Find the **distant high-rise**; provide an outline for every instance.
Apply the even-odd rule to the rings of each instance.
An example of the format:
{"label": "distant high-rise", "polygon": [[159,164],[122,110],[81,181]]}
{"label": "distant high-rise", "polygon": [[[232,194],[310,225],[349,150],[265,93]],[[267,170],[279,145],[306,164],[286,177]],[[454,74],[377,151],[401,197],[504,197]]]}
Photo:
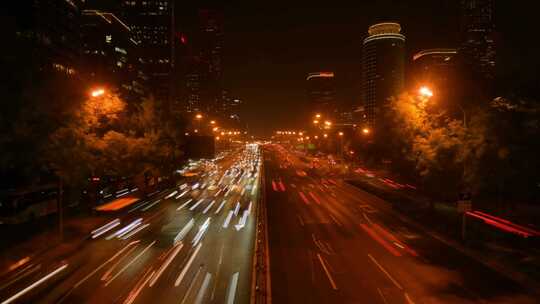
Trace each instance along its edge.
{"label": "distant high-rise", "polygon": [[223,57],[223,41],[224,37],[223,14],[218,10],[201,9],[198,14],[199,23],[198,40],[198,50],[199,64],[202,65],[199,69],[201,81],[201,100],[205,111],[218,114],[219,109],[223,107],[222,103],[227,101],[222,100]]}
{"label": "distant high-rise", "polygon": [[142,69],[149,78],[148,84],[151,91],[161,103],[168,104],[171,94],[172,75],[174,44],[173,34],[174,8],[173,9],[174,0],[126,0],[121,2],[121,13],[123,18],[129,26],[131,30],[132,38],[139,46],[139,53],[138,60],[142,66]]}
{"label": "distant high-rise", "polygon": [[397,23],[387,22],[373,25],[369,27],[368,34],[363,43],[362,70],[362,93],[366,122],[369,126],[373,126],[376,121],[377,112],[381,110],[381,106],[392,96],[396,96],[403,90],[404,84],[405,42],[405,36],[401,34],[401,26]]}
{"label": "distant high-rise", "polygon": [[493,0],[461,0],[461,51],[467,64],[477,73],[487,79],[493,79],[495,71],[495,63],[496,50],[494,38],[493,7]]}
{"label": "distant high-rise", "polygon": [[330,119],[336,119],[337,107],[335,97],[335,86],[334,73],[326,71],[324,72],[319,72],[309,73],[306,79],[307,81],[307,93],[310,105],[310,109],[313,113],[320,114]]}

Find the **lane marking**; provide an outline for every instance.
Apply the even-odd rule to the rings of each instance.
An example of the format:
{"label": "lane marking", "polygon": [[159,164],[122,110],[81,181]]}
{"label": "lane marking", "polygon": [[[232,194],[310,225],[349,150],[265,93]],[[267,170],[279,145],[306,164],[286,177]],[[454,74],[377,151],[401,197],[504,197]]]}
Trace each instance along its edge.
{"label": "lane marking", "polygon": [[226,303],[229,304],[234,304],[235,297],[237,286],[239,274],[238,272],[237,272],[232,275],[231,280],[228,291]]}
{"label": "lane marking", "polygon": [[403,287],[387,272],[382,265],[380,265],[374,257],[370,254],[368,254],[368,256],[371,260],[390,280],[398,289],[403,290]]}
{"label": "lane marking", "polygon": [[323,260],[323,259],[319,253],[317,253],[317,256],[321,265],[324,270],[327,277],[331,285],[334,290],[338,290],[338,289],[324,261]]}
{"label": "lane marking", "polygon": [[133,259],[127,264],[118,272],[104,284],[107,286],[117,277],[123,272],[132,264],[137,260],[148,250],[157,242],[155,240],[145,248]]}
{"label": "lane marking", "polygon": [[179,286],[181,282],[186,274],[193,261],[200,250],[201,246],[202,246],[202,242],[200,242],[197,246],[195,250],[190,257],[188,261],[179,275],[176,281],[175,282],[175,287]]}

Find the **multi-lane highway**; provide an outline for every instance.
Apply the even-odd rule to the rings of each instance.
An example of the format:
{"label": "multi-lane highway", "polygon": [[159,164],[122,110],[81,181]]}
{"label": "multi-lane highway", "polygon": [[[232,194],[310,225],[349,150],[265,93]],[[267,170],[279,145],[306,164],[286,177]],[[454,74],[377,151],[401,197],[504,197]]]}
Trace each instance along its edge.
{"label": "multi-lane highway", "polygon": [[243,148],[206,167],[198,178],[157,194],[150,198],[129,206],[109,217],[85,239],[75,244],[70,243],[20,261],[2,273],[0,285],[0,304],[13,303],[246,303],[250,302],[255,222],[255,214],[259,193],[260,152],[258,145],[247,145]]}
{"label": "multi-lane highway", "polygon": [[334,176],[322,176],[314,172],[293,153],[278,145],[271,145],[264,150],[272,291],[273,303],[493,303],[538,303],[537,299],[512,281],[436,238],[432,234],[413,225],[394,211],[388,203],[370,194],[350,186]]}

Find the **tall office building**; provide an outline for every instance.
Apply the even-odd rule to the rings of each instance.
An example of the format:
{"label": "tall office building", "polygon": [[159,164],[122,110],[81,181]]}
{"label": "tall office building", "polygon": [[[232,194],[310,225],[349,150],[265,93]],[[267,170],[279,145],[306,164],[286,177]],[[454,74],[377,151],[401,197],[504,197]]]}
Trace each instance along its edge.
{"label": "tall office building", "polygon": [[167,109],[171,97],[172,75],[174,47],[173,31],[174,25],[174,0],[124,0],[121,4],[121,10],[122,18],[129,26],[131,30],[132,38],[138,45],[138,61],[142,65],[142,69],[149,78],[148,85],[150,90],[158,100],[162,103],[163,110]]}
{"label": "tall office building", "polygon": [[120,95],[126,100],[130,102],[140,101],[146,94],[145,82],[146,78],[140,67],[136,53],[138,45],[131,37],[131,31],[127,24],[125,23],[113,13],[94,9],[90,10],[83,10],[82,15],[81,27],[82,45],[82,56],[81,71],[88,82],[98,85],[106,85],[118,89]]}
{"label": "tall office building", "polygon": [[493,4],[493,0],[461,0],[461,51],[467,64],[471,67],[473,71],[477,73],[486,79],[492,79],[495,75],[495,65],[496,47],[494,39]]}
{"label": "tall office building", "polygon": [[39,70],[46,73],[56,71],[68,75],[73,76],[77,74],[80,52],[80,26],[81,8],[84,1],[78,0],[69,1],[57,0],[22,0],[15,6],[15,12],[12,12],[14,20],[7,27],[14,26],[13,33],[16,37],[17,41],[32,41],[25,47],[30,47],[34,53],[32,59],[39,66]]}
{"label": "tall office building", "polygon": [[401,34],[401,26],[397,23],[387,22],[373,25],[368,28],[368,35],[363,42],[362,71],[362,92],[366,122],[371,127],[375,125],[378,113],[389,97],[398,95],[403,90],[404,84],[405,42],[405,36]]}
{"label": "tall office building", "polygon": [[337,117],[338,107],[337,109],[335,94],[335,81],[333,72],[326,71],[324,72],[317,72],[309,73],[306,79],[307,83],[307,91],[309,106],[313,114],[320,114],[329,119],[334,121]]}
{"label": "tall office building", "polygon": [[222,99],[223,58],[223,38],[224,34],[223,19],[223,14],[219,11],[215,10],[203,9],[198,12],[199,24],[198,39],[198,56],[200,65],[199,69],[201,81],[201,100],[204,110],[210,113],[218,114],[220,109],[226,101]]}

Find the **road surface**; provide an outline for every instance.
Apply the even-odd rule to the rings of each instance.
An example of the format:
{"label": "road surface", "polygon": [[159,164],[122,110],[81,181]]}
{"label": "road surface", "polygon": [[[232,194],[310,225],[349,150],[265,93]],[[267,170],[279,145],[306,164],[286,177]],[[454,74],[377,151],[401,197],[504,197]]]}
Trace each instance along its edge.
{"label": "road surface", "polygon": [[241,151],[227,156],[219,162],[219,166],[208,169],[197,180],[157,194],[146,200],[128,207],[108,219],[105,225],[97,228],[87,239],[75,244],[66,244],[25,260],[0,273],[0,303],[244,303],[249,303],[250,298],[256,207],[260,187],[253,187],[258,184],[259,157],[258,146],[249,145]]}
{"label": "road surface", "polygon": [[347,184],[332,176],[320,176],[308,169],[306,164],[279,145],[270,145],[264,150],[272,291],[273,303],[492,303],[539,303],[533,296],[511,281],[424,232],[412,227],[391,209],[391,205],[376,197]]}

